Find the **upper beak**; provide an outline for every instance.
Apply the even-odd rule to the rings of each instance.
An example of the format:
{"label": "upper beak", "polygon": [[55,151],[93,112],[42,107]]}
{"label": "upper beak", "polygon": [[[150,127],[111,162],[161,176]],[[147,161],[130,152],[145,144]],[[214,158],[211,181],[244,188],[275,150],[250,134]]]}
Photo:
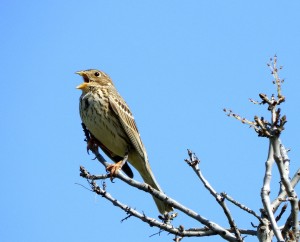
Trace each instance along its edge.
{"label": "upper beak", "polygon": [[[75,88],[83,90],[88,86],[88,83],[86,82],[84,82],[82,83]],[[74,73],[84,77],[84,71],[79,71],[77,72]]]}
{"label": "upper beak", "polygon": [[77,74],[81,76],[83,76],[84,72],[85,71],[79,71],[74,73]]}

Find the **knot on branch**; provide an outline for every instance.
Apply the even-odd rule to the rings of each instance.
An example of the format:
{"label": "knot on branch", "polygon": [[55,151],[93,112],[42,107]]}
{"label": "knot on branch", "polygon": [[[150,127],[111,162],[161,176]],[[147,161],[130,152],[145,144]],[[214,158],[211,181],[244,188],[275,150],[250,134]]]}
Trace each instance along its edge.
{"label": "knot on branch", "polygon": [[185,161],[188,165],[192,167],[196,167],[200,162],[200,161],[196,155],[191,150],[187,149],[189,157],[189,159],[185,159]]}
{"label": "knot on branch", "polygon": [[80,166],[80,176],[84,178],[89,179],[90,177],[90,173],[82,166]]}
{"label": "knot on branch", "polygon": [[94,192],[99,195],[103,195],[102,196],[104,195],[103,191],[98,185],[95,181],[91,181],[90,183],[93,191]]}
{"label": "knot on branch", "polygon": [[159,214],[158,218],[163,221],[163,223],[168,224],[170,224],[172,220],[173,220],[177,217],[178,213],[164,213],[166,214],[160,215]]}

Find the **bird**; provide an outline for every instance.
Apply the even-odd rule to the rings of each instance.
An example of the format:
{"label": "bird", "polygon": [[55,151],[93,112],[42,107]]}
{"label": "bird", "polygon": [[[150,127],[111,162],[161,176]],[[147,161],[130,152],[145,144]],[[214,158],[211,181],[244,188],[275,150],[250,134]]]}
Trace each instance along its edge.
{"label": "bird", "polygon": [[[128,162],[138,171],[145,183],[157,190],[162,191],[151,169],[146,151],[141,139],[134,117],[129,107],[117,90],[111,78],[105,72],[95,69],[89,69],[75,72],[83,78],[83,82],[75,88],[82,90],[79,103],[79,109],[81,120],[90,133],[95,142],[103,151],[108,157],[116,163],[107,167],[108,172],[114,177],[121,168],[128,176],[132,178],[133,174],[126,162],[128,157]],[[153,196],[156,205],[160,214],[165,214],[173,211],[172,206],[165,202]]]}

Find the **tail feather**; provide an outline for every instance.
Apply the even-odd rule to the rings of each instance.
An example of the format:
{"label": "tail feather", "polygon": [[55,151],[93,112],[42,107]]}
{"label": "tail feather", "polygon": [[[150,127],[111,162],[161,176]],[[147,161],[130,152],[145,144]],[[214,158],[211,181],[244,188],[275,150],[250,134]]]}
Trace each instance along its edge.
{"label": "tail feather", "polygon": [[[161,192],[162,192],[162,190],[159,185],[154,176],[149,164],[146,153],[143,157],[138,154],[134,153],[130,153],[132,154],[129,154],[129,161],[135,168],[140,174],[144,181],[144,182],[148,184],[155,189]],[[173,211],[173,208],[168,203],[164,202],[153,196],[152,196],[158,209],[161,214],[167,213]]]}
{"label": "tail feather", "polygon": [[[149,184],[153,188],[162,192],[162,190],[158,184],[149,166],[148,166],[144,172],[139,171],[145,183]],[[173,211],[173,209],[170,205],[165,202],[160,200],[157,198],[153,196],[153,198],[160,213],[162,214]]]}

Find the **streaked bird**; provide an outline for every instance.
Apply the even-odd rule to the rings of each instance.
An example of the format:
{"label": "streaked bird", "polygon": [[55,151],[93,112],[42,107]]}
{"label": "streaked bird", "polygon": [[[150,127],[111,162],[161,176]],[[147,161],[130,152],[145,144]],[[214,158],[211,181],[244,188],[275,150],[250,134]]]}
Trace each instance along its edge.
{"label": "streaked bird", "polygon": [[[139,172],[145,183],[158,190],[162,191],[155,178],[148,161],[146,150],[143,144],[133,116],[127,104],[118,92],[109,76],[103,72],[95,69],[91,69],[77,72],[76,73],[83,77],[84,82],[76,87],[82,90],[82,94],[80,98],[80,104],[79,108],[82,121],[93,137],[96,141],[95,143],[114,161],[118,163],[107,167],[113,177],[121,167],[128,176],[132,177],[132,173],[129,167],[123,159],[127,154],[129,163]],[[172,211],[172,207],[166,203],[154,197],[153,197],[158,209],[161,214]]]}

